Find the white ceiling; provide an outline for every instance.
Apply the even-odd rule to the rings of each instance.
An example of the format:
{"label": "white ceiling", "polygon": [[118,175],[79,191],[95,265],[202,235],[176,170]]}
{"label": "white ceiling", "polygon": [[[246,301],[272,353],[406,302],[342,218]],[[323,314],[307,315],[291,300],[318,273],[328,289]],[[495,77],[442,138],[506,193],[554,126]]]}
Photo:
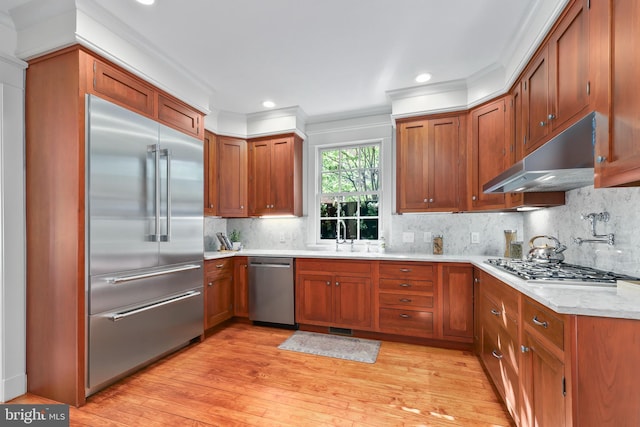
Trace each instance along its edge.
{"label": "white ceiling", "polygon": [[[429,84],[468,78],[510,60],[514,45],[540,0],[159,0],[152,6],[143,6],[132,0],[99,1],[101,6],[134,30],[168,58],[184,67],[205,87],[209,87],[211,108],[245,114],[266,110],[261,104],[264,99],[274,100],[278,108],[298,106],[310,117],[366,110],[390,110],[390,101],[385,92],[420,85],[413,80],[418,73],[429,72],[434,75]],[[0,11],[6,11],[28,0],[0,0]]]}

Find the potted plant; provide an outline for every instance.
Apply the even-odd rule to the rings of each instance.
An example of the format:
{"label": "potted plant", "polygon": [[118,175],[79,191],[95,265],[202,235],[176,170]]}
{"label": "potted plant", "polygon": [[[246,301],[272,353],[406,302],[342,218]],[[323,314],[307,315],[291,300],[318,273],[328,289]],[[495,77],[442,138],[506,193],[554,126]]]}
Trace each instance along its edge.
{"label": "potted plant", "polygon": [[230,241],[231,241],[233,246],[233,250],[239,251],[241,249],[242,245],[240,241],[241,235],[240,231],[236,229],[234,229],[230,232],[229,237]]}

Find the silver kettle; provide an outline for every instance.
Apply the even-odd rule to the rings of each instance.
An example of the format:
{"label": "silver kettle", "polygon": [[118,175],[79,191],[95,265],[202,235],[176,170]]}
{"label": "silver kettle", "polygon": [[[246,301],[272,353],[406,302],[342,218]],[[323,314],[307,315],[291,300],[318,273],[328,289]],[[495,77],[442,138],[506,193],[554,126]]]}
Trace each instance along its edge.
{"label": "silver kettle", "polygon": [[[558,239],[552,236],[544,235],[540,235],[530,238],[529,244],[531,248],[527,256],[527,260],[544,263],[561,263],[564,259],[564,254],[561,253],[567,249],[567,247],[560,243]],[[554,242],[556,246],[550,246],[546,244],[539,246],[534,246],[534,241],[539,238],[545,238]]]}

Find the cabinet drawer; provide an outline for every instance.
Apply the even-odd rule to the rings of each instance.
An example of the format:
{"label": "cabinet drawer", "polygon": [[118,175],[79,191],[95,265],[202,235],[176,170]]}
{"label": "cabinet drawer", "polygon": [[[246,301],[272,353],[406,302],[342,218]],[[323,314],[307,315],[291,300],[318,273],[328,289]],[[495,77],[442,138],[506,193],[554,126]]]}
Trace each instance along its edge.
{"label": "cabinet drawer", "polygon": [[299,273],[315,273],[319,272],[324,273],[329,272],[344,275],[348,275],[369,277],[371,274],[371,261],[358,261],[316,259],[296,259],[296,271]]}
{"label": "cabinet drawer", "polygon": [[498,391],[505,403],[509,411],[513,416],[516,412],[518,397],[519,384],[517,371],[511,364],[508,359],[508,353],[500,349],[501,336],[493,333],[489,330],[483,330],[483,346],[481,356],[483,363]]}
{"label": "cabinet drawer", "polygon": [[479,310],[482,324],[496,331],[504,331],[513,341],[517,340],[518,332],[518,323],[517,318],[513,317],[503,309],[503,306],[493,300],[491,296],[483,293],[480,300]]}
{"label": "cabinet drawer", "polygon": [[483,293],[489,294],[494,301],[501,307],[501,311],[504,311],[516,319],[518,316],[518,291],[487,274],[482,279],[481,284]]}
{"label": "cabinet drawer", "polygon": [[218,260],[209,260],[205,262],[205,273],[207,280],[214,280],[219,277],[226,275],[233,275],[233,263],[231,259],[220,259]]}
{"label": "cabinet drawer", "polygon": [[405,335],[428,336],[433,335],[433,312],[384,308],[379,309],[379,320],[380,330]]}
{"label": "cabinet drawer", "polygon": [[379,279],[379,289],[383,290],[396,290],[413,291],[426,292],[433,293],[434,289],[434,284],[430,281],[411,280],[399,279]]}
{"label": "cabinet drawer", "polygon": [[525,325],[529,325],[531,329],[536,331],[562,350],[564,349],[564,322],[562,318],[551,310],[527,298],[525,301],[523,309],[523,319]]}
{"label": "cabinet drawer", "polygon": [[389,307],[424,308],[433,308],[433,296],[392,293],[379,293],[379,300],[380,306]]}
{"label": "cabinet drawer", "polygon": [[400,279],[432,280],[434,276],[434,265],[426,263],[403,263],[381,262],[379,266],[379,274],[381,278]]}

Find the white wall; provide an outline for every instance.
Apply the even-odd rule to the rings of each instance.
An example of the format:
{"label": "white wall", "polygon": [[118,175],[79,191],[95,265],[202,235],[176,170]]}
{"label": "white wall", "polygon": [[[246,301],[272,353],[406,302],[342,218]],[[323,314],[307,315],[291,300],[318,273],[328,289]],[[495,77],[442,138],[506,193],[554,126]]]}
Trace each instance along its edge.
{"label": "white wall", "polygon": [[26,392],[26,288],[24,180],[24,69],[26,64],[2,54],[2,46],[0,46],[0,401],[5,402]]}

